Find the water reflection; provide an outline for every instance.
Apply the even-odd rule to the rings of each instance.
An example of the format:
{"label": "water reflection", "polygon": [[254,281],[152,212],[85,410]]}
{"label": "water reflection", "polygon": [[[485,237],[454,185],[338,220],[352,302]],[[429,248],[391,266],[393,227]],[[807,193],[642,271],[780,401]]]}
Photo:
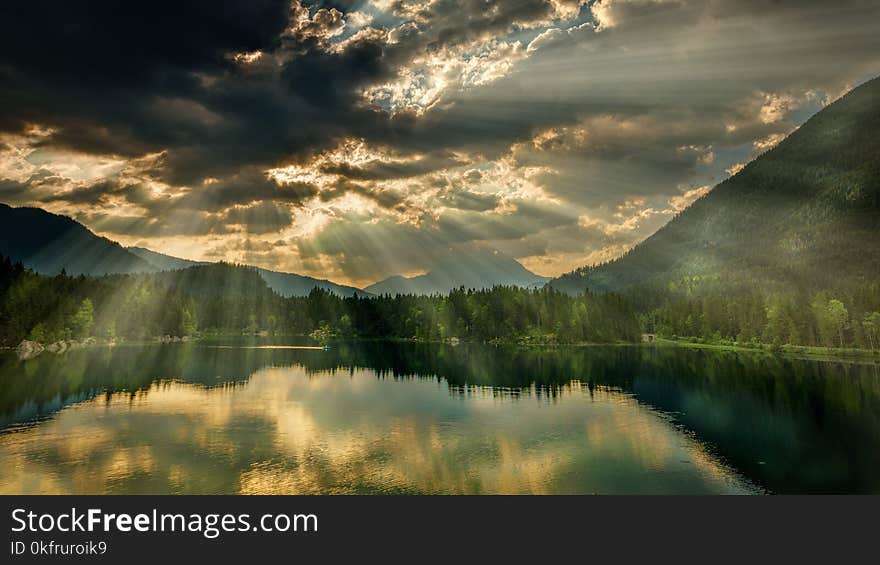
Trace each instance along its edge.
{"label": "water reflection", "polygon": [[0,492],[273,493],[361,493],[384,492],[479,493],[696,493],[773,491],[784,492],[878,492],[880,432],[880,378],[875,367],[659,348],[613,347],[545,351],[375,343],[343,344],[328,350],[220,348],[188,343],[72,352],[62,356],[45,356],[23,363],[6,356],[0,369],[0,466]]}

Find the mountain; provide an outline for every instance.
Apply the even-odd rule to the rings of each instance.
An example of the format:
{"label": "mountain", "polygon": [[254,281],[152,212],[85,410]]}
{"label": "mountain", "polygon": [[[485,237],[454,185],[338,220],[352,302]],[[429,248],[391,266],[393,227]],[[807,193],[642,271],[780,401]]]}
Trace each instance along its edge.
{"label": "mountain", "polygon": [[[307,296],[313,288],[320,288],[342,297],[356,296],[368,296],[366,293],[354,287],[341,285],[329,281],[291,273],[280,272],[257,267],[254,267],[270,288],[282,296]],[[151,264],[158,270],[177,270],[197,266],[211,265],[211,263],[187,260],[160,253],[141,247],[129,247],[129,251]]]}
{"label": "mountain", "polygon": [[128,247],[127,250],[152,265],[154,270],[163,271],[180,270],[195,266],[208,265],[211,263],[205,262],[195,261],[179,258],[153,251],[149,249],[141,247]]}
{"label": "mountain", "polygon": [[741,171],[720,184],[624,256],[601,266],[582,268],[551,281],[550,285],[565,292],[612,291],[641,288],[680,288],[706,280],[722,281],[748,280],[754,289],[825,289],[876,282],[880,279],[880,78],[865,83],[822,110],[775,147],[754,160]]}
{"label": "mountain", "polygon": [[257,267],[256,270],[271,288],[283,296],[307,296],[313,288],[319,288],[342,297],[358,296],[367,297],[369,293],[351,286],[340,285],[324,279],[318,279],[306,276],[283,272],[274,271]]}
{"label": "mountain", "polygon": [[543,286],[550,278],[536,275],[528,270],[515,260],[495,250],[460,247],[449,251],[441,256],[428,273],[413,277],[393,276],[369,286],[363,290],[377,295],[414,294],[418,295],[443,294],[459,287],[474,289],[484,289],[499,285],[526,287]]}
{"label": "mountain", "polygon": [[65,270],[69,275],[100,275],[114,273],[135,273],[155,270],[151,264],[111,240],[98,236],[71,218],[50,213],[41,209],[24,207],[15,208],[0,203],[0,254],[20,262],[39,273],[53,275]]}
{"label": "mountain", "polygon": [[[183,269],[211,264],[178,258],[139,247],[126,248],[113,241],[95,234],[78,222],[66,216],[54,214],[41,209],[24,207],[16,208],[0,203],[0,254],[22,263],[36,272],[50,275],[59,274],[62,270],[71,275],[92,275],[146,273]],[[321,288],[343,297],[368,295],[359,289],[305,276],[259,268],[254,268],[270,287],[282,296],[306,296],[314,288]]]}

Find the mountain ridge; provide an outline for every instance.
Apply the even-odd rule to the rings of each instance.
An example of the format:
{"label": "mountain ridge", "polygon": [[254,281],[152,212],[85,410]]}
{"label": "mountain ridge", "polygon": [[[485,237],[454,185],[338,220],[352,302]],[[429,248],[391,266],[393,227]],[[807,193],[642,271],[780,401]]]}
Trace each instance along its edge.
{"label": "mountain ridge", "polygon": [[[52,213],[37,207],[13,207],[0,202],[0,254],[23,264],[40,274],[55,275],[64,272],[70,275],[101,276],[115,274],[144,274],[209,265],[214,263],[182,259],[140,247],[125,247],[114,241],[96,234],[79,222],[68,216]],[[272,289],[282,296],[305,296],[315,287],[343,296],[369,296],[357,288],[294,273],[281,272],[254,266],[254,268]]]}
{"label": "mountain ridge", "polygon": [[[350,286],[337,284],[331,281],[298,274],[272,270],[252,265],[242,265],[247,267],[255,269],[266,282],[268,286],[281,295],[286,297],[295,296],[305,296],[314,288],[320,288],[344,297],[355,296],[369,296],[363,290]],[[211,262],[187,260],[140,247],[129,247],[128,250],[163,270],[176,270],[185,268],[215,264]]]}
{"label": "mountain ridge", "polygon": [[491,288],[495,286],[516,286],[528,288],[543,286],[550,278],[537,275],[527,269],[514,259],[494,250],[474,247],[451,249],[440,256],[428,273],[411,277],[394,275],[368,286],[363,290],[378,295],[420,295],[445,294],[459,287],[478,290]]}
{"label": "mountain ridge", "polygon": [[128,251],[118,243],[98,235],[70,217],[49,212],[40,208],[30,207],[14,207],[0,203],[0,252],[14,261],[19,261],[40,274],[54,275],[63,272],[73,275],[129,274],[152,271],[151,265]]}
{"label": "mountain ridge", "polygon": [[689,278],[753,276],[769,289],[794,285],[821,288],[830,287],[843,280],[866,281],[880,272],[880,145],[880,79],[872,79],[825,107],[773,148],[753,160],[737,174],[725,180],[623,256],[602,265],[582,268],[552,280],[548,285],[568,293],[622,291],[648,284],[666,285]]}

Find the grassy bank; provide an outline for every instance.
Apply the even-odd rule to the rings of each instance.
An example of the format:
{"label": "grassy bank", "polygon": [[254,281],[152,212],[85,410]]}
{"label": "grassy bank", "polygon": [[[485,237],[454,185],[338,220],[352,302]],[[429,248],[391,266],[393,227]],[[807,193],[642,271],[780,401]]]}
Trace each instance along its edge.
{"label": "grassy bank", "polygon": [[698,349],[707,349],[721,351],[734,351],[759,352],[773,354],[781,354],[804,358],[836,360],[856,360],[880,362],[880,350],[874,350],[851,348],[830,348],[824,347],[788,345],[776,346],[769,344],[751,344],[747,345],[731,344],[702,343],[679,339],[657,338],[655,344],[663,346],[674,346]]}

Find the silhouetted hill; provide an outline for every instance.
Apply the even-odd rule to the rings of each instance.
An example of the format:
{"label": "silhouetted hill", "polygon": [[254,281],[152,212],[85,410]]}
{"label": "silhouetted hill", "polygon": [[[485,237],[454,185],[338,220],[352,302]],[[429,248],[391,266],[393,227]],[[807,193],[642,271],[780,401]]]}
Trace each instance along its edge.
{"label": "silhouetted hill", "polygon": [[402,294],[427,295],[438,293],[444,294],[456,288],[463,287],[469,289],[485,289],[497,286],[540,287],[550,278],[533,274],[515,260],[495,250],[467,247],[452,249],[440,258],[428,273],[413,277],[392,276],[365,288],[365,291],[378,295],[387,294]]}
{"label": "silhouetted hill", "polygon": [[[191,267],[208,265],[212,263],[187,260],[163,254],[140,247],[125,248],[113,241],[95,234],[78,222],[66,216],[54,214],[38,208],[16,208],[0,203],[0,254],[23,264],[39,273],[53,275],[63,270],[72,275],[93,275],[144,273],[185,269]],[[356,288],[306,276],[254,267],[255,271],[266,281],[270,288],[282,296],[307,296],[313,288],[320,288],[343,297],[368,294]]]}
{"label": "silhouetted hill", "polygon": [[736,175],[726,180],[620,259],[597,267],[582,268],[551,281],[553,287],[568,292],[625,290],[651,283],[656,289],[704,279],[746,278],[758,288],[782,288],[821,289],[843,284],[872,282],[880,278],[880,79],[874,79],[847,94],[815,115],[780,144],[753,161]]}
{"label": "silhouetted hill", "polygon": [[[286,297],[295,296],[306,296],[315,288],[320,288],[342,297],[357,296],[367,296],[366,292],[351,286],[340,285],[329,281],[292,273],[280,272],[258,267],[253,268],[264,279],[270,288],[282,296]],[[197,266],[208,265],[212,263],[187,260],[160,253],[139,247],[132,247],[127,249],[150,263],[160,270],[174,270]]]}
{"label": "silhouetted hill", "polygon": [[77,221],[65,216],[53,214],[38,208],[15,208],[0,203],[0,253],[40,273],[54,275],[64,270],[70,275],[100,275],[112,273],[126,273],[147,272],[155,270],[152,265],[111,240],[98,236]]}
{"label": "silhouetted hill", "polygon": [[354,287],[337,284],[327,280],[289,273],[273,271],[256,266],[257,271],[271,288],[283,296],[307,296],[315,288],[322,289],[342,297],[356,296],[367,297],[368,293]]}

